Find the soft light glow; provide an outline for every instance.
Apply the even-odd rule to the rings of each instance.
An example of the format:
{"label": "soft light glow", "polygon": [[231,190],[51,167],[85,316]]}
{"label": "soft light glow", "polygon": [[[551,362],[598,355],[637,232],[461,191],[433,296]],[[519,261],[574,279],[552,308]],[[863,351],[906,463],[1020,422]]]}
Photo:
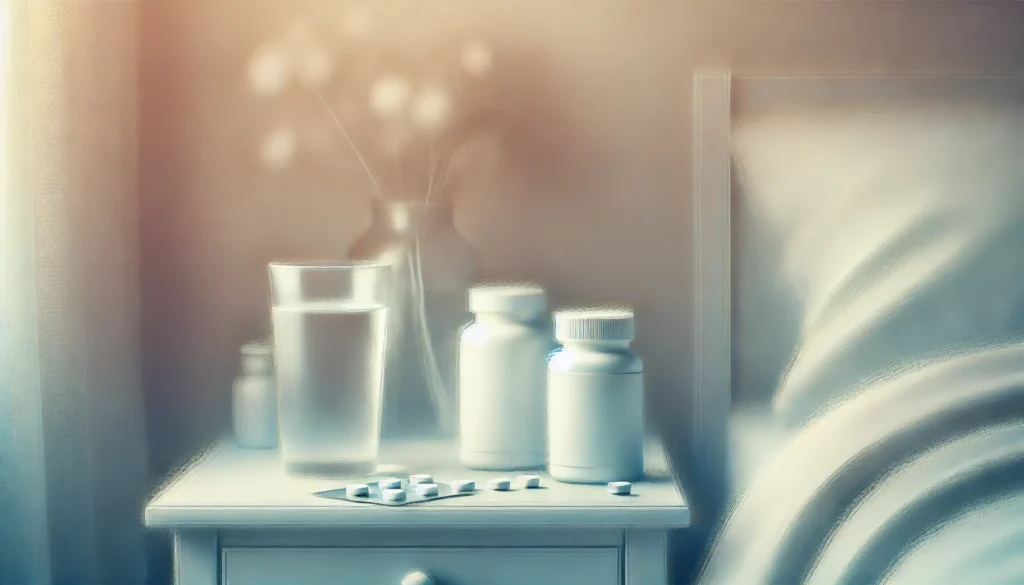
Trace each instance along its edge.
{"label": "soft light glow", "polygon": [[394,156],[400,156],[411,144],[413,140],[413,135],[409,128],[403,124],[394,124],[382,131],[380,141],[380,146],[383,151],[389,155]]}
{"label": "soft light glow", "polygon": [[408,81],[402,78],[394,76],[388,76],[380,79],[374,84],[370,94],[370,107],[378,116],[387,117],[397,115],[406,105],[410,92],[410,85]]}
{"label": "soft light glow", "polygon": [[249,69],[249,79],[250,85],[254,92],[263,95],[273,95],[281,92],[288,83],[290,72],[287,56],[279,48],[270,45],[259,48],[251,59]]}
{"label": "soft light glow", "polygon": [[438,87],[427,87],[416,98],[412,110],[412,117],[415,124],[422,129],[432,131],[440,129],[448,122],[452,108],[452,103],[448,92]]}
{"label": "soft light glow", "polygon": [[297,143],[296,137],[293,131],[288,128],[281,128],[270,133],[265,137],[261,146],[261,159],[268,168],[275,170],[280,170],[287,167],[291,162],[295,154]]}
{"label": "soft light glow", "polygon": [[475,77],[481,77],[490,71],[493,66],[493,55],[490,49],[481,43],[477,42],[471,42],[464,47],[461,56],[462,66],[467,73]]}
{"label": "soft light glow", "polygon": [[299,65],[299,73],[301,80],[313,87],[321,87],[329,81],[333,73],[333,64],[327,52],[319,49],[310,49],[303,55]]}
{"label": "soft light glow", "polygon": [[372,31],[372,19],[370,11],[366,6],[357,6],[349,8],[342,20],[341,30],[343,34],[358,37],[365,37]]}

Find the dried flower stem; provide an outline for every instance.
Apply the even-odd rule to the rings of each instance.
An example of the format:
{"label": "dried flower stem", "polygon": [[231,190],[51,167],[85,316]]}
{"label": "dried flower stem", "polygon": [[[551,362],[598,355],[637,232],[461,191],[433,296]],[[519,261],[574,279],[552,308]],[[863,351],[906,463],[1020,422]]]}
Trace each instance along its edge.
{"label": "dried flower stem", "polygon": [[444,164],[440,183],[438,190],[443,190],[449,183],[455,174],[459,173],[460,167],[464,167],[476,160],[479,150],[475,153],[473,153],[473,157],[465,160],[462,164],[454,164],[459,161],[463,154],[474,142],[475,136],[471,136],[460,144],[460,145]]}
{"label": "dried flower stem", "polygon": [[433,142],[431,141],[429,145],[429,161],[430,173],[426,193],[426,202],[430,202],[431,197],[434,185],[437,166],[437,162]]}
{"label": "dried flower stem", "polygon": [[418,231],[414,237],[414,250],[410,250],[409,264],[411,280],[413,309],[421,336],[423,349],[423,364],[426,371],[426,385],[435,409],[441,429],[446,431],[451,427],[450,396],[439,369],[425,309],[425,293],[422,272],[421,249]]}
{"label": "dried flower stem", "polygon": [[383,199],[383,194],[377,181],[368,165],[359,150],[356,146],[342,123],[320,91],[316,88],[306,83],[307,88],[311,90],[319,99],[346,140],[359,162],[362,166],[371,182],[375,192],[379,198]]}

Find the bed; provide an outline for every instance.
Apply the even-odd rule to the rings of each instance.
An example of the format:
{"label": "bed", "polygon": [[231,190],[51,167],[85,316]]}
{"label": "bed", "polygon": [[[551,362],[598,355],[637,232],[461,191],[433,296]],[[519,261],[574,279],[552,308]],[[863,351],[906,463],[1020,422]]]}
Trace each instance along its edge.
{"label": "bed", "polygon": [[703,584],[1024,583],[1024,530],[1018,528],[1024,503],[1024,243],[1024,81],[1019,77],[735,77],[727,71],[700,71],[694,78],[696,300],[695,366],[698,469],[706,483],[721,491],[724,511],[698,582]]}

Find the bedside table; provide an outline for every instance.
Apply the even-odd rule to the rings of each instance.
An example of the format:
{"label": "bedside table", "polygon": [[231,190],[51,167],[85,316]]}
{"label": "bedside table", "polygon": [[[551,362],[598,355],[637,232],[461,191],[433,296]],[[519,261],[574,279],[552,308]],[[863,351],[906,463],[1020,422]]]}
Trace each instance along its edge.
{"label": "bedside table", "polygon": [[689,526],[689,508],[671,477],[661,446],[653,441],[646,450],[648,479],[634,483],[632,496],[609,495],[604,486],[559,484],[540,471],[541,488],[495,492],[484,489],[487,479],[505,477],[515,480],[516,472],[468,471],[456,463],[455,446],[449,443],[382,444],[381,461],[402,464],[381,466],[383,474],[429,473],[442,482],[458,479],[476,480],[478,491],[472,495],[396,507],[390,507],[321,498],[312,493],[337,488],[359,480],[309,478],[286,475],[275,450],[243,450],[227,439],[210,450],[160,492],[144,509],[147,527],[173,530],[175,585],[666,585],[667,532]]}

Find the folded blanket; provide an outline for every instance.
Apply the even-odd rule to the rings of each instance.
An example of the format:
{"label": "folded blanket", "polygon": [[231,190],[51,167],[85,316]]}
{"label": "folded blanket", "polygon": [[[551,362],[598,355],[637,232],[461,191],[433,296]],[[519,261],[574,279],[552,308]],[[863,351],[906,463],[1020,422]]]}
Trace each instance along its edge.
{"label": "folded blanket", "polygon": [[[877,577],[889,569],[889,561],[900,556],[902,549],[961,509],[969,509],[985,498],[1024,491],[1024,385],[1024,344],[1015,344],[942,360],[874,386],[813,421],[793,436],[746,489],[718,533],[701,578],[700,585],[803,583],[812,569],[819,572],[814,579],[840,575],[840,583],[864,583],[865,571]],[[987,435],[989,426],[1000,429]]]}

